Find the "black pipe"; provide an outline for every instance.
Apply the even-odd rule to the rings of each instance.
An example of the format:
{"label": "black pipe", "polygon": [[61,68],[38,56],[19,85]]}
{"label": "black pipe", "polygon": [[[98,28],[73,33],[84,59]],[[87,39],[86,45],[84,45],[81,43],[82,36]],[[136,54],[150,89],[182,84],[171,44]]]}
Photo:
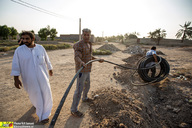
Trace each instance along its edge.
{"label": "black pipe", "polygon": [[[148,73],[147,69],[142,69],[145,67],[146,67],[147,64],[155,61],[153,56],[148,56],[147,59],[141,61],[138,67],[138,73],[141,79],[146,82],[152,82],[150,81],[158,82],[164,79],[169,74],[170,68],[169,64],[168,63],[164,58],[157,56],[157,57],[158,62],[161,58],[162,60],[160,64],[159,64],[161,69],[158,75],[154,77],[150,77],[148,74]],[[152,68],[154,67],[150,67],[150,69]]]}

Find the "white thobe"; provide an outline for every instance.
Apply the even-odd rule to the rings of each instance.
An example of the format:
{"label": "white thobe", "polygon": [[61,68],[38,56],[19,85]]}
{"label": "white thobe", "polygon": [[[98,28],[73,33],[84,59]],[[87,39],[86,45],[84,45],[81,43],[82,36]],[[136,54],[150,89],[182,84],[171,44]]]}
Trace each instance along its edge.
{"label": "white thobe", "polygon": [[53,107],[52,95],[49,81],[49,77],[47,69],[52,71],[52,66],[50,62],[49,58],[43,46],[36,44],[36,45],[32,50],[30,49],[25,45],[19,46],[15,51],[13,58],[11,76],[19,76],[21,75],[22,80],[24,89],[26,90],[32,103],[35,107],[36,109],[36,113],[39,117],[39,121],[43,120],[49,117],[51,113],[52,105]]}

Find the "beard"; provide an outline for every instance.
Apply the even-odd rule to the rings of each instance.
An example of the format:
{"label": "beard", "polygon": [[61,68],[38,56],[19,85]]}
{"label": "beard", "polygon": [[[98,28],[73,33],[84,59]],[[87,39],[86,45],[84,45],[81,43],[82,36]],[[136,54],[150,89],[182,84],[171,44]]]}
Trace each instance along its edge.
{"label": "beard", "polygon": [[27,47],[31,46],[32,42],[24,42],[24,43]]}

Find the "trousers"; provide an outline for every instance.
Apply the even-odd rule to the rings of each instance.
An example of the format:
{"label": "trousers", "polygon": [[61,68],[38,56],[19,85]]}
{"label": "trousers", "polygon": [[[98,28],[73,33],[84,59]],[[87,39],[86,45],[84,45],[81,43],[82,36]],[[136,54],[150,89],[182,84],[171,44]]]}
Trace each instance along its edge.
{"label": "trousers", "polygon": [[73,100],[71,108],[71,112],[75,112],[79,110],[78,109],[79,101],[80,101],[82,92],[83,92],[83,95],[82,100],[84,100],[88,98],[87,95],[89,91],[90,87],[90,72],[82,72],[81,74],[80,72],[77,78],[76,90],[75,91],[73,96]]}

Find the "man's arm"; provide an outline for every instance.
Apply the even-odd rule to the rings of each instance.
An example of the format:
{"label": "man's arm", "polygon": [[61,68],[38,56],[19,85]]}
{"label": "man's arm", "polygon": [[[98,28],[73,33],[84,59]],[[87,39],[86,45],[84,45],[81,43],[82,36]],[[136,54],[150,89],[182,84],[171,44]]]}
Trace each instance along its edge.
{"label": "man's arm", "polygon": [[44,47],[42,46],[45,57],[45,61],[47,65],[48,70],[52,70],[53,68],[48,55]]}
{"label": "man's arm", "polygon": [[22,87],[22,83],[19,79],[20,73],[20,65],[17,52],[19,51],[16,49],[13,57],[12,66],[11,76],[14,76],[14,84],[16,88],[20,89],[21,85]]}
{"label": "man's arm", "polygon": [[53,69],[52,71],[53,68],[48,55],[44,47],[42,46],[44,51],[45,57],[45,61],[47,65],[47,67],[49,71],[49,75],[52,76],[53,76]]}
{"label": "man's arm", "polygon": [[19,76],[14,76],[14,84],[16,88],[20,89],[22,87],[22,83],[19,78]]}
{"label": "man's arm", "polygon": [[153,56],[155,60],[155,62],[158,62],[156,54],[153,54]]}
{"label": "man's arm", "polygon": [[80,65],[85,67],[85,64],[81,59],[83,55],[82,54],[82,48],[78,45],[77,44],[73,46],[74,50],[74,55],[75,53],[74,58],[77,63],[80,63]]}

